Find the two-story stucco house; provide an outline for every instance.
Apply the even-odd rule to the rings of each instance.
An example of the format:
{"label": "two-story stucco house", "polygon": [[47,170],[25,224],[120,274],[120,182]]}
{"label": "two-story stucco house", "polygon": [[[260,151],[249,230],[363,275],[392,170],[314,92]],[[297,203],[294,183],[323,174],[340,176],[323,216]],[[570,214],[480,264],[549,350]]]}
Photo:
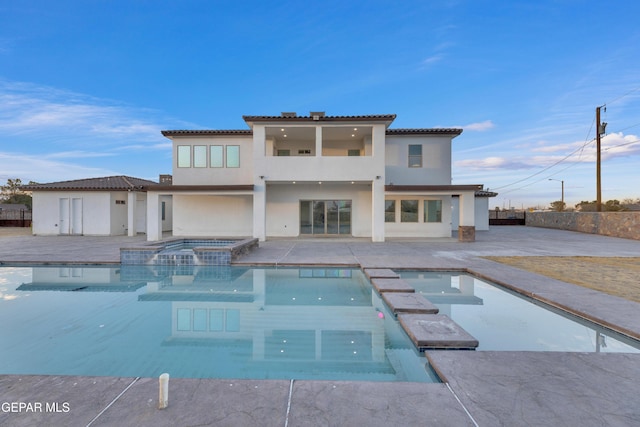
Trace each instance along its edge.
{"label": "two-story stucco house", "polygon": [[[149,187],[147,194],[147,240],[158,240],[162,237],[161,201],[172,196],[173,236],[252,236],[263,240],[273,237],[336,236],[363,237],[379,243],[390,237],[451,237],[452,223],[459,224],[459,241],[475,240],[474,198],[483,185],[451,185],[451,142],[463,129],[390,129],[396,115],[327,116],[322,112],[311,112],[307,117],[288,112],[277,116],[243,116],[249,130],[168,130],[161,133],[173,141],[173,183]],[[452,219],[452,199],[456,197],[456,218]]]}

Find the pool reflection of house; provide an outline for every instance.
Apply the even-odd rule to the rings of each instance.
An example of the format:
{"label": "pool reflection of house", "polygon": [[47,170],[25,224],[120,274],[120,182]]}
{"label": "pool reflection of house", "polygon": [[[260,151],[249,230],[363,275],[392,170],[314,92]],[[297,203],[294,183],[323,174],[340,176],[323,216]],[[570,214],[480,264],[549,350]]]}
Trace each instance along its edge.
{"label": "pool reflection of house", "polygon": [[367,287],[354,284],[352,275],[357,274],[356,280],[365,281],[360,271],[345,269],[293,269],[287,270],[251,269],[243,270],[241,275],[220,279],[217,273],[209,274],[210,269],[195,269],[193,275],[172,275],[154,283],[148,283],[146,293],[139,296],[142,301],[170,300],[172,308],[172,331],[165,345],[222,345],[226,343],[244,341],[251,347],[254,361],[315,361],[314,367],[323,362],[386,363],[384,323],[378,319],[374,304],[379,306],[379,298]]}
{"label": "pool reflection of house", "polygon": [[454,305],[483,305],[483,300],[475,295],[474,282],[474,277],[466,274],[462,274],[443,272],[408,272],[402,272],[402,278],[414,288],[418,292],[431,302],[437,305],[441,314],[446,314],[451,316],[451,307]]}
{"label": "pool reflection of house", "polygon": [[139,280],[123,280],[120,276],[121,269],[115,268],[88,267],[65,265],[67,266],[44,267],[40,267],[32,269],[32,279],[31,283],[23,284],[17,288],[17,290],[26,291],[61,291],[104,292],[132,292],[145,286],[147,282]]}

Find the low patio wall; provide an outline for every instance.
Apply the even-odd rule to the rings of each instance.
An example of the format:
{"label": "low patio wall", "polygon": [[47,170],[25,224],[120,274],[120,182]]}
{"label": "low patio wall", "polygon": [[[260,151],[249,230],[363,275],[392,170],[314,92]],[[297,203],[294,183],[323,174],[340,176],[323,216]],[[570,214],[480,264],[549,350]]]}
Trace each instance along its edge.
{"label": "low patio wall", "polygon": [[625,238],[629,239],[640,240],[640,212],[528,212],[526,216],[526,225],[536,227],[552,228],[594,234],[599,234],[608,236]]}

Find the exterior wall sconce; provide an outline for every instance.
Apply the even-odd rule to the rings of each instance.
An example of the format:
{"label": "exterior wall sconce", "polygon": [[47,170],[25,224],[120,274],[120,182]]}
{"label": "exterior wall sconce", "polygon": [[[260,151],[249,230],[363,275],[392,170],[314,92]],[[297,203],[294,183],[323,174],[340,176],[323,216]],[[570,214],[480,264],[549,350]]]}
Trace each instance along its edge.
{"label": "exterior wall sconce", "polygon": [[381,178],[381,176],[376,176],[376,180],[382,179]]}

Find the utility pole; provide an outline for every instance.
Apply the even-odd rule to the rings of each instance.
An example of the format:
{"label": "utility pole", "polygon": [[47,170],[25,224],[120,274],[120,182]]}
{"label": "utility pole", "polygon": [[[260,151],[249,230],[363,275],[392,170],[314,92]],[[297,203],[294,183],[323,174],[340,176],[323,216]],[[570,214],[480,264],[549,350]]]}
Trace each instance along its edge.
{"label": "utility pole", "polygon": [[[607,123],[601,123],[600,114],[601,107],[599,105],[596,109],[596,137],[597,153],[596,180],[597,192],[596,209],[599,213],[602,211],[601,188],[601,134],[605,133]],[[605,110],[606,112],[606,105]]]}
{"label": "utility pole", "polygon": [[564,201],[564,180],[561,180],[549,178],[549,181],[557,181],[561,182],[561,197],[562,211],[564,211],[565,204]]}

